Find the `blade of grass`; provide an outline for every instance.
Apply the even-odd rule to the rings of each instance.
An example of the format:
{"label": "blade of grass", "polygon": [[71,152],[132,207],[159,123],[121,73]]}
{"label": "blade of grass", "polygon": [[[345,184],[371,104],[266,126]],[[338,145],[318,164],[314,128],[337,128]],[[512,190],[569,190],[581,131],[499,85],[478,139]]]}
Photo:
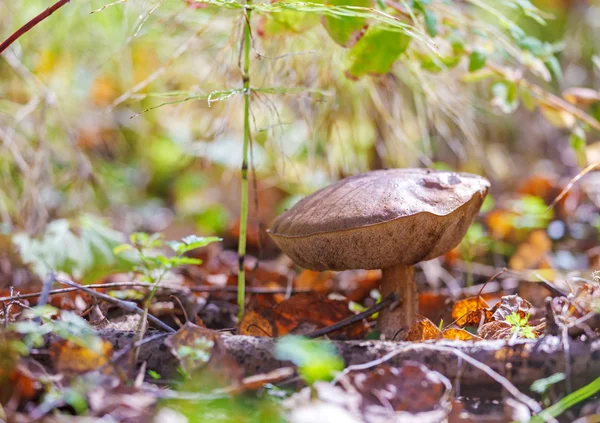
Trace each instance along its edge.
{"label": "blade of grass", "polygon": [[544,410],[530,420],[530,423],[542,423],[547,421],[548,416],[557,417],[570,408],[600,391],[600,377],[589,384],[564,397],[560,401]]}

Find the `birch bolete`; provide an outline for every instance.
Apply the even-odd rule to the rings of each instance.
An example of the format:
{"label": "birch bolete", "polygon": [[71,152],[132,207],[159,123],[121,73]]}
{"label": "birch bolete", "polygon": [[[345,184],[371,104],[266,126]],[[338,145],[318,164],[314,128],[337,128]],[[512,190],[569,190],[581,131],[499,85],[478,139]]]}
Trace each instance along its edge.
{"label": "birch bolete", "polygon": [[417,263],[435,258],[446,253],[459,244],[480,208],[489,188],[489,181],[477,175],[425,169],[388,169],[368,172],[343,179],[308,196],[276,218],[269,232],[278,246],[300,266],[314,270],[382,269],[381,293],[384,297],[393,292],[398,293],[399,301],[394,308],[379,312],[378,328],[389,339],[403,339],[414,321],[418,306],[417,291],[412,268]]}

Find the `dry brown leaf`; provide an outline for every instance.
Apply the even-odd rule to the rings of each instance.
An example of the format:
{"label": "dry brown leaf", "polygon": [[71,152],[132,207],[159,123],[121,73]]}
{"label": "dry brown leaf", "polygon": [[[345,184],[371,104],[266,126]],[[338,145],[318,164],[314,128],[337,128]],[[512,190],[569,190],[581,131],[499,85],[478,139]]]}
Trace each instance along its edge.
{"label": "dry brown leaf", "polygon": [[240,335],[244,335],[262,337],[275,337],[279,335],[275,332],[276,328],[272,320],[272,310],[268,309],[267,310],[263,309],[259,312],[253,309],[248,309],[244,314],[239,325],[239,331]]}
{"label": "dry brown leaf", "polygon": [[421,292],[419,295],[419,307],[418,309],[420,314],[428,318],[434,322],[437,322],[443,319],[447,321],[450,312],[449,299],[451,297],[435,292]]}
{"label": "dry brown leaf", "polygon": [[333,280],[335,273],[330,271],[319,272],[310,270],[304,270],[297,275],[293,283],[295,289],[309,289],[321,294],[326,294],[330,292],[334,285],[334,280]]}
{"label": "dry brown leaf", "polygon": [[536,230],[529,234],[527,240],[518,247],[515,253],[511,258],[509,262],[509,268],[516,270],[522,270],[536,268],[543,268],[550,267],[546,259],[547,254],[551,251],[552,243],[544,230]]}
{"label": "dry brown leaf", "polygon": [[197,374],[199,370],[208,371],[215,375],[219,384],[225,385],[238,384],[241,380],[242,376],[242,372],[237,363],[228,353],[221,340],[220,334],[209,329],[198,326],[190,322],[188,322],[174,334],[170,336],[165,340],[165,344],[169,347],[172,353],[177,357],[185,371],[189,374],[193,373]]}
{"label": "dry brown leaf", "polygon": [[[248,310],[240,323],[240,334],[258,336],[267,336],[276,337],[291,333],[301,335],[329,326],[353,315],[349,309],[347,301],[325,299],[315,293],[299,293],[271,308],[252,307]],[[358,322],[327,335],[334,339],[353,339],[362,338],[368,329],[367,325],[363,322]]]}
{"label": "dry brown leaf", "polygon": [[590,88],[580,87],[573,87],[563,91],[562,95],[565,100],[572,104],[579,106],[589,106],[595,103],[600,101],[600,92]]}
{"label": "dry brown leaf", "polygon": [[242,380],[240,385],[231,391],[229,393],[237,393],[247,391],[252,391],[260,389],[266,384],[274,384],[291,377],[295,374],[296,370],[292,367],[282,367],[267,373],[247,377]]}
{"label": "dry brown leaf", "polygon": [[[57,372],[69,375],[74,375],[92,371],[109,364],[113,351],[111,343],[101,339],[97,339],[97,347],[93,348],[80,345],[68,340],[59,340],[51,343],[49,353],[52,361]],[[107,366],[106,371],[111,372],[112,368]]]}
{"label": "dry brown leaf", "polygon": [[474,316],[476,319],[477,315],[472,313],[474,312],[481,314],[482,309],[485,314],[485,310],[489,309],[489,304],[480,296],[472,297],[457,301],[454,305],[452,311],[452,318],[458,326],[475,325],[473,324]]}
{"label": "dry brown leaf", "polygon": [[487,214],[486,219],[487,224],[491,235],[494,239],[506,239],[513,233],[514,229],[513,221],[517,214],[504,210],[498,209],[494,210]]}
{"label": "dry brown leaf", "polygon": [[[447,401],[451,385],[449,381],[440,373],[430,370],[422,364],[406,360],[401,367],[394,367],[384,364],[379,366],[367,373],[353,373],[352,383],[361,396],[361,409],[367,411],[372,407],[380,407],[397,412],[407,412],[413,414],[434,410],[445,406]],[[394,418],[389,421],[396,421]]]}
{"label": "dry brown leaf", "polygon": [[539,109],[546,120],[554,126],[558,128],[571,128],[575,125],[577,121],[574,115],[564,110],[556,108],[552,105],[545,103],[539,103]]}
{"label": "dry brown leaf", "polygon": [[493,312],[493,319],[497,321],[502,321],[507,319],[505,318],[513,313],[518,313],[521,318],[525,318],[532,306],[530,302],[522,298],[516,294],[512,295],[508,295],[502,297],[500,302],[496,304],[492,310]]}
{"label": "dry brown leaf", "polygon": [[418,321],[413,324],[413,325],[410,329],[405,340],[407,341],[418,342],[429,340],[438,340],[443,338],[442,333],[438,327],[430,320],[426,318],[422,318]]}
{"label": "dry brown leaf", "polygon": [[483,340],[480,337],[472,334],[463,329],[453,328],[447,328],[442,333],[444,339],[454,340],[469,341],[474,341]]}
{"label": "dry brown leaf", "polygon": [[479,328],[478,333],[483,339],[497,340],[510,338],[512,334],[512,326],[508,322],[504,321],[493,321],[487,323],[483,325]]}
{"label": "dry brown leaf", "polygon": [[381,278],[381,270],[347,270],[337,274],[337,288],[340,292],[344,292],[349,301],[361,302],[370,295],[371,291],[379,287]]}

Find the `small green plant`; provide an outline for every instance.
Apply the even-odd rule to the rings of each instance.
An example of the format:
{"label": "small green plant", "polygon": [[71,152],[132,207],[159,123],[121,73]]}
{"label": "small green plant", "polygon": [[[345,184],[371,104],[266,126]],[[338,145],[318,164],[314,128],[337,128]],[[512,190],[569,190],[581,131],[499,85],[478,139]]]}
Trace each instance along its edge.
{"label": "small green plant", "polygon": [[309,386],[318,381],[328,381],[332,380],[337,372],[343,370],[344,366],[344,362],[333,345],[323,341],[318,341],[296,336],[286,336],[276,343],[275,354],[278,359],[291,361],[298,366],[298,372]]}
{"label": "small green plant", "polygon": [[[217,237],[199,237],[195,235],[190,235],[178,241],[162,241],[160,233],[150,235],[146,233],[138,232],[130,235],[130,243],[117,246],[114,250],[115,255],[136,252],[139,259],[139,264],[134,266],[132,270],[141,275],[143,281],[154,284],[144,304],[144,312],[138,328],[138,339],[142,339],[146,331],[148,310],[161,282],[168,272],[179,266],[193,264],[201,264],[202,260],[184,256],[188,252],[222,240]],[[167,247],[173,251],[174,255],[168,257],[158,252]]]}
{"label": "small green plant", "polygon": [[537,338],[534,332],[534,328],[528,325],[528,321],[530,316],[528,313],[525,317],[521,317],[518,313],[514,312],[506,317],[506,321],[512,326],[511,333],[517,333],[518,336],[530,339],[535,339]]}

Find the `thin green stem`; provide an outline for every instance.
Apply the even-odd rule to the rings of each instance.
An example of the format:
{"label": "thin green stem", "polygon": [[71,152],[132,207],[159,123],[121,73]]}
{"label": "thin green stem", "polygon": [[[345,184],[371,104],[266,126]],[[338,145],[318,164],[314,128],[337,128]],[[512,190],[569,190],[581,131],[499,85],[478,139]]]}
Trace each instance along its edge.
{"label": "thin green stem", "polygon": [[[238,251],[238,259],[239,263],[238,276],[238,316],[240,321],[244,313],[245,295],[245,269],[244,265],[246,250],[247,223],[248,219],[248,163],[250,136],[250,75],[249,71],[250,63],[251,35],[250,21],[251,15],[251,9],[246,9],[246,19],[244,31],[243,73],[244,101],[244,124],[243,157],[241,171],[241,196],[240,227]],[[246,0],[246,4],[250,4],[252,0]]]}

